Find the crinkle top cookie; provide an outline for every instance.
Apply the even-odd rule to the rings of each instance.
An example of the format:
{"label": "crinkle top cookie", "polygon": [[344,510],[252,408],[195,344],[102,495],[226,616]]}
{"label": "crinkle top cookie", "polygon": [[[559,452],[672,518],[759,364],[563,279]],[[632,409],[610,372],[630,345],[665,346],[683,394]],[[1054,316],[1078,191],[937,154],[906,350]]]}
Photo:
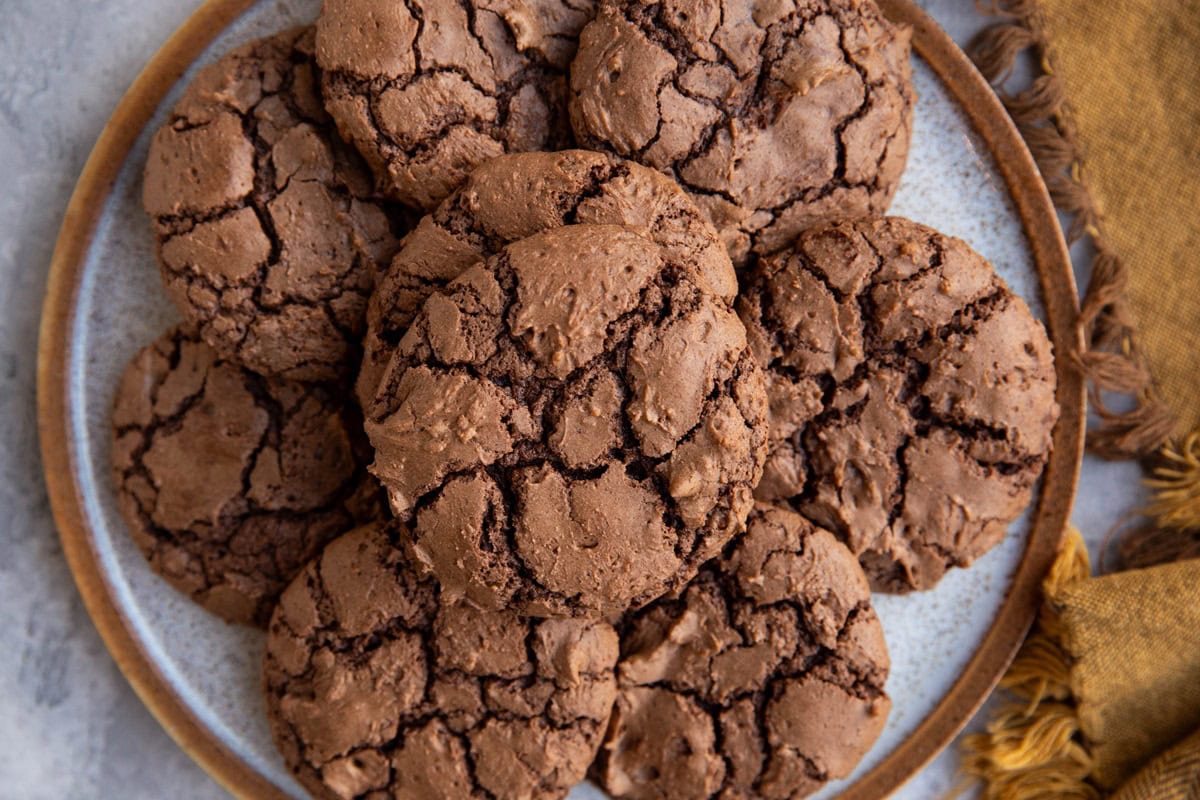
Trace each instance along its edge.
{"label": "crinkle top cookie", "polygon": [[737,267],[745,265],[751,253],[769,253],[786,246],[799,231],[818,220],[857,217],[883,213],[889,205],[906,162],[912,122],[910,30],[888,23],[871,0],[660,0],[610,0],[581,34],[579,51],[571,69],[570,117],[580,146],[610,150],[669,173],[689,190],[720,232]]}
{"label": "crinkle top cookie", "polygon": [[228,621],[265,625],[278,594],[304,564],[329,540],[351,527],[383,516],[386,508],[377,482],[365,472],[370,457],[356,407],[346,404],[346,391],[331,386],[265,378],[222,359],[201,340],[193,327],[185,325],[170,330],[132,359],[119,384],[112,416],[114,435],[112,457],[119,507],[136,542],[154,570],[199,603]]}
{"label": "crinkle top cookie", "polygon": [[357,391],[365,402],[373,393],[388,356],[427,297],[474,264],[498,252],[505,245],[547,229],[572,224],[616,224],[639,228],[677,260],[690,265],[711,292],[732,302],[738,285],[729,259],[714,230],[678,184],[656,171],[608,154],[577,150],[549,153],[519,153],[495,158],[476,169],[460,190],[443,202],[437,211],[423,218],[379,279],[368,309],[368,328]]}
{"label": "crinkle top cookie", "polygon": [[464,594],[483,608],[511,607],[537,615],[618,614],[683,584],[743,526],[761,470],[766,438],[766,406],[761,372],[747,348],[743,326],[727,303],[703,290],[692,270],[636,230],[612,225],[569,225],[513,242],[430,297],[398,345],[366,410],[366,429],[377,454],[372,470],[386,486],[394,513],[411,524],[411,550],[452,595]]}
{"label": "crinkle top cookie", "polygon": [[578,32],[593,14],[593,0],[325,0],[317,25],[317,59],[324,71],[325,104],[345,138],[356,145],[377,175],[381,188],[405,203],[430,211],[462,182],[475,166],[502,153],[560,149],[572,143],[566,115],[566,71],[576,49]]}
{"label": "crinkle top cookie", "polygon": [[582,780],[601,740],[615,695],[614,665],[619,651],[616,634],[608,623],[583,620],[532,620],[509,611],[489,612],[447,599],[433,580],[419,577],[388,528],[377,524],[352,531],[333,542],[285,591],[269,627],[264,664],[264,686],[269,721],[277,746],[302,784],[318,798],[388,797],[397,800],[547,800],[565,797],[570,787]]}
{"label": "crinkle top cookie", "polygon": [[1025,509],[1047,457],[1058,412],[1053,354],[1043,326],[982,257],[962,241],[900,217],[821,226],[803,234],[792,249],[759,263],[737,305],[753,348],[766,373],[771,407],[771,452],[756,496],[766,501],[788,499],[807,516],[837,534],[858,554],[876,588],[901,591],[933,587],[950,566],[966,566],[1001,540],[1009,523]]}
{"label": "crinkle top cookie", "polygon": [[352,148],[340,142],[319,98],[310,29],[293,30],[241,46],[199,72],[152,141],[145,170],[143,201],[157,234],[159,264],[168,294],[185,317],[199,326],[204,339],[222,355],[256,372],[301,380],[328,380],[354,373],[375,267],[390,260],[409,214],[377,201],[368,171]]}
{"label": "crinkle top cookie", "polygon": [[871,606],[867,579],[852,553],[832,536],[789,510],[759,506],[751,515],[747,529],[720,558],[711,563],[676,597],[662,598],[632,617],[623,627],[618,698],[594,775],[614,798],[666,800],[715,797],[791,800],[810,794],[827,781],[848,775],[882,732],[891,704],[884,688],[890,665],[881,626]]}

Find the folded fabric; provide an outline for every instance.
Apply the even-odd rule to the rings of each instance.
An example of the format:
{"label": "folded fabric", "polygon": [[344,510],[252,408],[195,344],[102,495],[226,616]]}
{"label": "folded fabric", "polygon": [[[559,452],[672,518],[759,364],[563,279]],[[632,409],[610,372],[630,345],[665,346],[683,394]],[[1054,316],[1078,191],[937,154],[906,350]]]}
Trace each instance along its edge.
{"label": "folded fabric", "polygon": [[1029,800],[1033,798],[1098,798],[1102,792],[1115,789],[1158,754],[1169,751],[1123,790],[1138,798],[1200,797],[1200,787],[1193,782],[1191,795],[1176,795],[1171,788],[1193,779],[1200,760],[1200,740],[1195,736],[1169,750],[1200,725],[1200,560],[1196,559],[1092,578],[1083,537],[1071,530],[1044,585],[1045,602],[1037,624],[1000,685],[1021,699],[998,711],[986,733],[965,740],[964,770],[986,780],[984,796],[990,800]]}
{"label": "folded fabric", "polygon": [[1090,778],[1102,788],[1115,788],[1150,758],[1180,740],[1200,724],[1200,560],[1191,560],[1072,582],[1048,599],[1056,606],[1062,623],[1062,645],[1069,659],[1069,686],[1078,711],[1080,732],[1095,761]]}
{"label": "folded fabric", "polygon": [[1200,796],[1200,728],[1194,734],[1159,757],[1122,786],[1118,792],[1112,796],[1112,800],[1194,800]]}
{"label": "folded fabric", "polygon": [[1195,0],[1036,0],[1036,24],[1046,45],[1047,60],[1060,83],[1082,163],[1081,179],[1091,197],[1093,213],[1113,251],[1127,263],[1126,291],[1138,333],[1138,342],[1163,398],[1179,420],[1176,436],[1200,428],[1200,403],[1196,403],[1196,383],[1200,368],[1200,226],[1195,219],[1200,197],[1200,96],[1196,80],[1200,72],[1200,3]]}

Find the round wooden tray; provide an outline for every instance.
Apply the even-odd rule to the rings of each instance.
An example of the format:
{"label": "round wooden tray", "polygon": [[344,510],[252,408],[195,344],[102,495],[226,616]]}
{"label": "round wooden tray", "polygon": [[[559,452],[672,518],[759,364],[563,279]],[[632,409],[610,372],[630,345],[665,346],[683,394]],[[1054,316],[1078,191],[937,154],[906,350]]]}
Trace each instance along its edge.
{"label": "round wooden tray", "polygon": [[[66,556],[87,607],[115,660],[143,701],[184,749],[237,797],[280,798],[280,791],[205,725],[168,682],[119,604],[83,511],[77,448],[69,424],[73,412],[68,359],[84,263],[107,198],[132,147],[165,96],[208,44],[252,4],[254,0],[207,0],[156,54],[120,102],[92,152],[69,204],[52,260],[40,332],[38,390],[40,440],[50,498]],[[1035,615],[1040,582],[1052,561],[1072,504],[1082,452],[1085,412],[1084,380],[1065,355],[1079,350],[1078,301],[1067,250],[1049,197],[1027,148],[993,92],[955,43],[911,0],[879,0],[889,18],[912,25],[915,51],[927,62],[959,104],[994,157],[1022,223],[1039,281],[1048,329],[1058,355],[1058,398],[1062,411],[1040,497],[1024,551],[1000,610],[962,674],[913,733],[842,795],[851,799],[885,797],[918,771],[952,739],[988,695],[1014,655]]]}

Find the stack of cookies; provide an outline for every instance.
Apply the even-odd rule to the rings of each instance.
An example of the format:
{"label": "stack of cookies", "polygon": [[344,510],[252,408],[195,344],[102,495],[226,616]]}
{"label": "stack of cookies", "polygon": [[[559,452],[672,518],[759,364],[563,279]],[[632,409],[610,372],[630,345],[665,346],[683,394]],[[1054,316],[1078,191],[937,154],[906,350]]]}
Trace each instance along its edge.
{"label": "stack of cookies", "polygon": [[272,732],[288,765],[313,796],[333,798],[560,798],[589,774],[615,798],[798,798],[851,771],[884,728],[889,657],[870,593],[924,590],[993,547],[1026,504],[1046,459],[1057,414],[1051,345],[1027,306],[966,243],[886,213],[906,161],[913,109],[908,31],[888,22],[870,0],[605,0],[326,0],[316,25],[245,44],[200,72],[152,142],[143,189],[167,294],[185,318],[130,363],[115,397],[113,461],[121,510],[152,568],[224,620],[267,628],[264,688]]}

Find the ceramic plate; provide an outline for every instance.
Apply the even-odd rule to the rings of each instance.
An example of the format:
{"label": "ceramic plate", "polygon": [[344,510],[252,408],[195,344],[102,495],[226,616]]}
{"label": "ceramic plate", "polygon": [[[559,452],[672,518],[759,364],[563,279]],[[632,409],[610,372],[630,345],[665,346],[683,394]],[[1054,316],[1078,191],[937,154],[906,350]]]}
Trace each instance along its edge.
{"label": "ceramic plate", "polygon": [[[141,174],[150,138],[197,68],[244,41],[315,19],[319,0],[250,4],[244,0],[210,0],[167,44],[117,108],[79,182],[56,251],[43,321],[39,396],[46,473],[66,551],[90,610],[115,657],[145,701],[188,751],[231,790],[245,796],[304,796],[272,746],[258,688],[264,635],[211,617],[151,573],[121,522],[109,473],[109,409],[119,375],[132,355],[178,319],[160,285],[149,224],[140,206]],[[1032,620],[1037,584],[1052,556],[1073,495],[1080,454],[1083,397],[1079,377],[1060,359],[1059,400],[1063,407],[1051,461],[1032,509],[1012,525],[1005,540],[968,570],[954,570],[931,592],[902,597],[876,596],[893,663],[887,687],[895,706],[883,734],[851,778],[829,785],[819,796],[879,797],[896,788],[950,740],[994,685]],[[964,239],[991,261],[1006,281],[1046,323],[1059,354],[1074,348],[1076,299],[1066,253],[1046,192],[1021,141],[987,86],[948,37],[907,0],[882,2],[890,16],[915,25],[914,79],[918,96],[912,150],[892,211]],[[572,800],[604,796],[586,784],[573,791]]]}

